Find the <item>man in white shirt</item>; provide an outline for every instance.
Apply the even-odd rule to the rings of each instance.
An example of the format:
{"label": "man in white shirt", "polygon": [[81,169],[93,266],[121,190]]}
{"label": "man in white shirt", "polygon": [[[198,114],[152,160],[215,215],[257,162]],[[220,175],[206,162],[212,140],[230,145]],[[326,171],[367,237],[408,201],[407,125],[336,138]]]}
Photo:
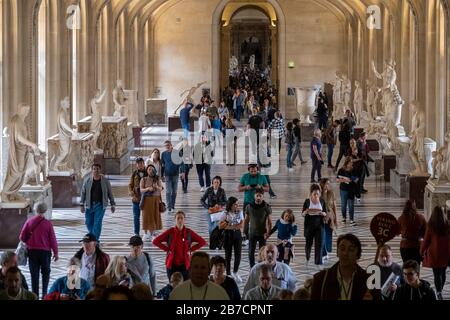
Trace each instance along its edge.
{"label": "man in white shirt", "polygon": [[276,261],[276,257],[278,256],[278,252],[277,247],[273,244],[267,244],[264,250],[265,261],[257,264],[251,269],[247,282],[244,288],[243,296],[246,297],[247,292],[254,288],[258,286],[259,282],[260,269],[263,265],[267,264],[271,266],[273,271],[274,276],[272,281],[274,285],[283,289],[287,289],[293,292],[295,291],[297,279],[296,279],[295,275],[289,266],[283,263]]}
{"label": "man in white shirt", "polygon": [[225,290],[220,286],[208,280],[211,270],[210,271],[209,255],[205,252],[200,252],[198,251],[193,254],[191,258],[190,269],[190,275],[191,279],[182,283],[175,288],[170,295],[169,300],[229,300],[229,297]]}

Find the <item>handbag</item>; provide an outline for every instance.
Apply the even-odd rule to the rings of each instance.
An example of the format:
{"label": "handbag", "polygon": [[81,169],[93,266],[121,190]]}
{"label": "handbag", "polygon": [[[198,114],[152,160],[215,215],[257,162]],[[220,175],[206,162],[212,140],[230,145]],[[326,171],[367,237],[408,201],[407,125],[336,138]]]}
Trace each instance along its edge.
{"label": "handbag", "polygon": [[159,209],[160,213],[162,213],[166,212],[167,208],[166,204],[161,200],[159,204]]}
{"label": "handbag", "polygon": [[[28,258],[28,249],[26,244],[24,241],[20,241],[15,251],[17,257],[18,265],[21,266],[26,266]],[[26,241],[28,241],[31,237],[34,231],[45,218],[42,218],[34,227],[29,233]]]}
{"label": "handbag", "polygon": [[28,253],[26,243],[22,241],[20,241],[15,251],[15,253],[17,257],[17,261],[19,266],[26,266],[28,258]]}

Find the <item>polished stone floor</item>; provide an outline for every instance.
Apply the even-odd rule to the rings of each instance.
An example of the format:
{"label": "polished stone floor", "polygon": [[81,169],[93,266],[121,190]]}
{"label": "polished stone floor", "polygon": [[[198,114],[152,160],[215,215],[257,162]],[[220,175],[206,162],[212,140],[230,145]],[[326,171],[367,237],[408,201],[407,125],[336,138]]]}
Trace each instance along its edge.
{"label": "polished stone floor", "polygon": [[[305,263],[303,228],[303,219],[300,214],[304,200],[308,195],[311,168],[310,161],[302,167],[298,165],[293,172],[288,172],[285,165],[285,150],[282,150],[279,173],[271,177],[273,188],[278,196],[275,200],[267,198],[273,209],[273,223],[280,217],[282,211],[287,208],[293,209],[300,231],[294,239],[295,258],[291,266],[298,279],[298,285],[302,285],[303,281],[318,271],[314,266],[307,267]],[[366,182],[366,187],[369,191],[355,207],[356,227],[341,224],[336,234],[353,233],[361,239],[363,247],[360,263],[364,268],[373,262],[377,247],[373,237],[370,233],[369,226],[372,217],[379,212],[389,212],[396,216],[400,215],[405,200],[399,197],[384,183],[376,183],[375,177],[371,176]],[[108,209],[105,215],[101,239],[103,250],[111,255],[126,255],[129,251],[128,240],[133,234],[133,223],[131,205],[127,190],[131,168],[119,176],[108,176],[112,183],[118,210],[113,215]],[[60,261],[52,264],[51,283],[57,278],[65,274],[65,268],[68,260],[80,247],[79,241],[86,232],[83,216],[77,208],[53,210],[53,219],[60,250]],[[185,194],[179,191],[176,205],[176,209],[184,210],[187,215],[187,225],[207,239],[207,224],[200,201],[201,194],[195,170],[190,175],[189,193]],[[242,200],[243,195],[237,192],[239,180],[242,174],[246,172],[246,165],[231,167],[223,165],[213,165],[211,176],[222,175],[227,196],[236,196]],[[134,149],[132,157],[139,155],[148,156],[154,147],[160,148],[168,136],[167,129],[158,127],[144,129],[142,148]],[[158,289],[167,283],[164,263],[166,254],[147,242],[144,249],[151,254],[156,265]],[[249,269],[247,248],[243,247],[240,271],[245,283]],[[388,242],[393,248],[395,261],[400,262],[399,237]],[[324,168],[323,176],[332,178],[334,191],[338,194],[338,186],[335,181],[335,175],[331,169]],[[164,229],[175,224],[173,215],[165,213],[163,217]],[[421,275],[434,285],[431,269],[424,268]],[[336,260],[334,247],[333,252],[325,266],[331,266]],[[448,280],[444,292],[444,297],[450,300],[450,287]],[[303,145],[303,154],[307,159],[308,151],[308,144]],[[206,250],[211,254],[224,254],[224,251],[218,252]],[[276,242],[275,233],[268,242]],[[24,267],[25,274],[29,278],[28,268]],[[172,140],[178,141],[177,135]],[[243,288],[244,282],[239,287]]]}

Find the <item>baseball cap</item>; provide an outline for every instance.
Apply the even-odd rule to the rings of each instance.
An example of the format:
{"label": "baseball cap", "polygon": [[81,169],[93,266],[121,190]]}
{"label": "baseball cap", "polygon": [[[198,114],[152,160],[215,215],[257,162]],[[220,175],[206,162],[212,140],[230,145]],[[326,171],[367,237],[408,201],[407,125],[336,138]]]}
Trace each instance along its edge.
{"label": "baseball cap", "polygon": [[143,241],[141,237],[136,235],[136,236],[131,237],[129,243],[129,245],[134,246],[138,246],[143,245]]}
{"label": "baseball cap", "polygon": [[96,236],[90,233],[89,233],[85,235],[82,240],[78,241],[81,242],[86,243],[90,242],[97,241],[97,240]]}

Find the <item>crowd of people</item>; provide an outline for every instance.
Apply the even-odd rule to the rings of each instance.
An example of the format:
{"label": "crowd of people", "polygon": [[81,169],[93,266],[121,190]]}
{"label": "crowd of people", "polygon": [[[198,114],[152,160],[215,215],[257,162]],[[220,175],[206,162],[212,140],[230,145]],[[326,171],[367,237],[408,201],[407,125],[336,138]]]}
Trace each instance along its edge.
{"label": "crowd of people", "polygon": [[[305,242],[304,253],[308,269],[314,244],[313,264],[317,273],[299,285],[295,272],[289,267],[293,254],[293,237],[298,237],[300,227],[296,222],[293,208],[285,208],[278,220],[272,218],[272,206],[264,200],[267,192],[272,199],[276,197],[269,177],[263,170],[266,165],[264,158],[277,151],[279,155],[283,140],[287,147],[287,170],[292,173],[298,156],[301,166],[307,162],[301,153],[302,135],[299,119],[286,123],[276,105],[275,90],[265,82],[244,75],[233,94],[227,89],[218,109],[208,97],[203,97],[200,106],[199,139],[191,146],[188,139],[190,113],[195,106],[187,100],[180,114],[185,136],[177,147],[170,141],[164,141],[164,151],[155,149],[147,160],[138,157],[128,186],[133,220],[133,237],[129,239],[130,255],[110,257],[100,246],[103,218],[108,205],[113,213],[116,205],[110,181],[103,175],[99,164],[92,165],[92,173],[84,182],[81,189],[80,211],[85,214],[87,234],[80,240],[82,246],[67,263],[67,276],[58,279],[49,287],[52,253],[54,262],[58,260],[58,242],[51,222],[45,218],[46,204],[38,203],[35,209],[36,215],[25,222],[19,239],[27,245],[32,290],[18,267],[18,258],[14,252],[4,252],[1,258],[0,283],[0,300],[31,300],[39,298],[39,281],[42,274],[41,298],[48,300],[145,300],[158,299],[209,300],[268,300],[272,299],[327,300],[360,300],[364,299],[405,300],[428,300],[443,299],[442,292],[446,279],[446,269],[450,261],[450,225],[445,212],[439,207],[435,208],[428,222],[417,212],[414,201],[408,201],[398,221],[401,226],[400,250],[403,266],[393,263],[392,249],[386,243],[380,250],[377,264],[381,270],[381,290],[368,290],[366,282],[369,275],[358,264],[362,252],[361,241],[351,233],[332,238],[339,225],[346,224],[348,215],[350,226],[356,226],[354,202],[365,193],[364,180],[369,175],[368,164],[371,160],[365,132],[355,137],[353,114],[348,110],[344,118],[329,122],[323,115],[327,106],[324,97],[320,97],[319,123],[310,143],[311,179],[309,194],[301,209]],[[236,127],[233,120],[240,121],[246,111],[249,117],[245,127],[255,158],[248,166],[248,172],[241,177],[236,188],[243,198],[228,197],[220,176],[211,177],[217,140],[209,129],[217,129],[234,143],[236,138]],[[199,201],[205,210],[202,216],[207,222],[209,239],[204,239],[196,231],[186,227],[186,213],[176,209],[178,184],[181,180],[183,193],[189,192],[189,174],[195,164],[201,194]],[[157,289],[155,267],[152,256],[143,250],[145,241],[166,252],[167,285]],[[321,167],[324,163],[322,144],[327,144],[328,166],[339,184],[341,220],[337,211],[336,196],[329,178],[322,177]],[[435,291],[420,275],[420,266],[433,268]],[[244,246],[248,247],[249,275],[240,273]],[[174,217],[174,226],[163,230],[161,216],[166,211]],[[322,267],[333,249],[335,242],[338,262],[329,268]],[[235,165],[235,146],[227,144],[227,165]],[[208,242],[210,249],[224,250],[224,254],[211,257],[201,250]],[[340,143],[337,163],[332,165],[333,152],[338,138]],[[244,291],[240,292],[238,284],[244,284]],[[268,136],[259,134],[267,130]],[[267,147],[274,144],[276,149]]]}

